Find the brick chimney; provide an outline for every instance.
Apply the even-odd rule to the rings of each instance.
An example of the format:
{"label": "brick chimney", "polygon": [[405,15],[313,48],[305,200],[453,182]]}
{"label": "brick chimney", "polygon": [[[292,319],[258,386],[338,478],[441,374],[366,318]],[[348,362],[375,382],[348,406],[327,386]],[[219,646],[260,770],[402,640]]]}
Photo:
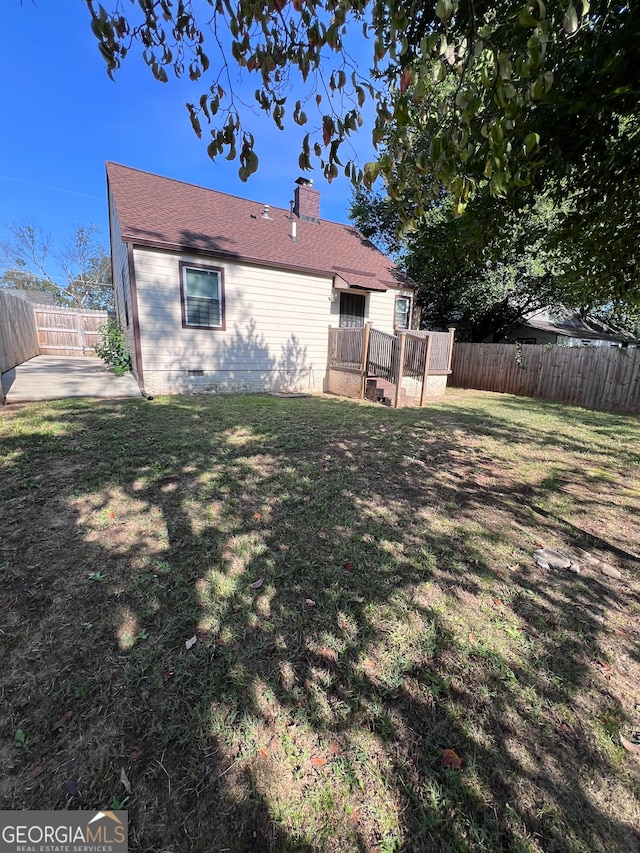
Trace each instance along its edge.
{"label": "brick chimney", "polygon": [[295,181],[297,185],[294,194],[294,203],[293,212],[299,219],[314,222],[319,222],[320,192],[313,189],[313,183],[311,179],[300,177]]}

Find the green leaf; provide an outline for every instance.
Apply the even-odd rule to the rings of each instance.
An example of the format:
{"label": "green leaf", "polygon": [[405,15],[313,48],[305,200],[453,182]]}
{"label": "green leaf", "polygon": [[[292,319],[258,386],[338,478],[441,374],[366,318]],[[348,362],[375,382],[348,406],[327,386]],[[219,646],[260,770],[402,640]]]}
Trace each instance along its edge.
{"label": "green leaf", "polygon": [[370,161],[365,164],[364,169],[363,180],[366,187],[370,188],[375,182],[380,172],[380,163],[377,161]]}
{"label": "green leaf", "polygon": [[200,121],[194,111],[192,106],[188,105],[192,127],[198,138],[201,138],[202,134]]}
{"label": "green leaf", "polygon": [[522,7],[519,16],[519,22],[521,26],[528,27],[538,27],[538,22],[533,16],[530,11],[529,5]]}
{"label": "green leaf", "polygon": [[572,3],[570,4],[565,13],[563,21],[563,29],[570,35],[576,32],[578,28],[578,18],[576,10]]}
{"label": "green leaf", "polygon": [[524,142],[525,148],[527,153],[531,153],[540,143],[540,137],[538,133],[534,132],[531,132],[525,136]]}
{"label": "green leaf", "polygon": [[446,67],[444,63],[440,62],[435,62],[433,68],[432,75],[434,83],[440,82],[444,80],[446,75]]}

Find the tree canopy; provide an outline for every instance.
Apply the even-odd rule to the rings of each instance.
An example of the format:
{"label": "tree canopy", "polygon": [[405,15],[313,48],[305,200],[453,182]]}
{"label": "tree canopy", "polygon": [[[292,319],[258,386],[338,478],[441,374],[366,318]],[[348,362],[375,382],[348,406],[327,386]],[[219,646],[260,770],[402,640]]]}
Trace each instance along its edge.
{"label": "tree canopy", "polygon": [[496,199],[478,195],[470,203],[464,217],[454,217],[449,198],[430,208],[419,230],[398,237],[398,207],[391,198],[357,188],[349,214],[362,232],[384,251],[393,255],[418,285],[418,298],[422,305],[422,324],[431,329],[456,325],[458,340],[503,340],[529,313],[540,309],[566,306],[584,316],[591,315],[614,323],[632,334],[637,334],[640,312],[628,302],[617,298],[617,281],[592,266],[580,243],[565,239],[565,222],[573,213],[570,200],[558,204],[550,194],[540,194],[527,209],[513,210]]}
{"label": "tree canopy", "polygon": [[0,252],[6,270],[0,278],[0,287],[45,291],[53,293],[56,304],[89,309],[114,310],[114,302],[110,258],[106,249],[97,239],[98,229],[96,225],[77,226],[68,241],[63,246],[55,247],[51,235],[35,222],[12,223],[6,227],[7,236],[0,241]]}
{"label": "tree canopy", "polygon": [[[353,183],[371,187],[379,175],[396,205],[399,227],[415,228],[444,193],[451,199],[453,214],[460,215],[476,195],[505,199],[515,211],[542,190],[573,198],[572,217],[565,219],[565,233],[618,276],[620,296],[637,290],[637,253],[640,186],[640,15],[637,1],[606,0],[590,6],[589,0],[491,0],[267,0],[258,4],[253,0],[140,0],[130,6],[112,0],[110,10],[92,0],[84,0],[110,77],[130,54],[138,54],[160,82],[187,75],[194,82],[196,97],[186,105],[197,136],[210,124],[207,151],[212,160],[222,155],[239,161],[239,177],[245,181],[257,168],[259,143],[247,127],[253,109],[263,110],[281,129],[286,121],[310,128],[303,141],[299,162],[303,170],[319,166],[330,181],[342,170]],[[376,105],[372,136],[380,154],[376,161],[364,165],[345,153],[345,143],[364,124],[366,100]],[[234,91],[235,67],[256,78],[255,104],[243,104]],[[368,60],[356,62],[349,48],[358,38],[358,55],[369,44]],[[292,98],[296,73],[303,85]]]}

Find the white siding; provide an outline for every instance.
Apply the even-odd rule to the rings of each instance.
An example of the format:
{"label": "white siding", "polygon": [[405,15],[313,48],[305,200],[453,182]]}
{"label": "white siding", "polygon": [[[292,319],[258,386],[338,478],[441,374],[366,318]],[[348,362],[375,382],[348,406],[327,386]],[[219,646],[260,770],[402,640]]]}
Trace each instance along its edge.
{"label": "white siding", "polygon": [[391,288],[383,293],[374,293],[368,301],[368,320],[372,323],[374,328],[391,334],[394,333],[395,305],[395,299],[397,295],[406,295],[413,298],[413,292],[409,290],[396,288]]}
{"label": "white siding", "polygon": [[[149,393],[259,391],[278,390],[301,391],[322,391],[326,374],[329,325],[338,326],[340,301],[331,302],[332,278],[267,269],[240,263],[140,248],[134,248],[134,257],[145,390]],[[223,269],[226,331],[183,327],[180,294],[179,261]],[[384,293],[372,293],[367,298],[367,314],[377,328],[392,332],[395,290]],[[188,371],[203,371],[201,376]]]}
{"label": "white siding", "polygon": [[131,291],[129,273],[127,247],[122,239],[119,219],[110,192],[109,197],[110,221],[110,237],[113,273],[113,285],[115,297],[116,316],[124,332],[128,349],[132,360],[133,372],[137,375]]}

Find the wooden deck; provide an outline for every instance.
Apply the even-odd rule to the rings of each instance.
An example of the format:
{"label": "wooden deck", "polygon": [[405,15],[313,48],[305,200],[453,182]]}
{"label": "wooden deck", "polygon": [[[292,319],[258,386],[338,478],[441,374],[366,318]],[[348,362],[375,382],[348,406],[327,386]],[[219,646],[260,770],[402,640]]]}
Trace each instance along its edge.
{"label": "wooden deck", "polygon": [[411,406],[424,406],[429,397],[440,396],[446,386],[446,380],[451,370],[453,339],[453,328],[449,332],[417,331],[409,330],[393,335],[374,329],[370,323],[361,328],[329,328],[328,370],[330,379],[332,372],[359,374],[360,381],[336,382],[337,393],[366,399],[396,408]]}

